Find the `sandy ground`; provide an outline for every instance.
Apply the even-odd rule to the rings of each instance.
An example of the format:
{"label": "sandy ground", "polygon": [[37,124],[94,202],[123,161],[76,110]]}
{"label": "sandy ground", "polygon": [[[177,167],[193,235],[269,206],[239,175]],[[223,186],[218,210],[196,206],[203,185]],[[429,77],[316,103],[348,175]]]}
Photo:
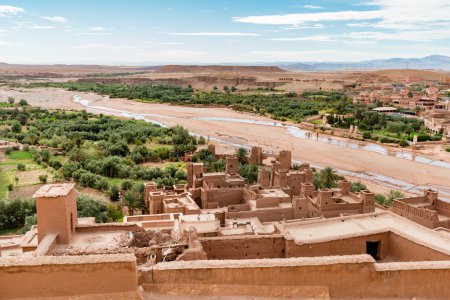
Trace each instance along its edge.
{"label": "sandy ground", "polygon": [[[0,99],[13,95],[17,99],[25,98],[31,105],[47,108],[84,109],[82,105],[72,101],[74,94],[90,101],[90,105],[111,108],[111,113],[120,115],[120,110],[143,114],[151,114],[148,118],[162,123],[168,126],[173,126],[179,124],[198,134],[224,140],[229,143],[245,145],[257,145],[262,146],[264,150],[277,152],[284,149],[293,150],[293,159],[311,163],[312,165],[331,166],[337,169],[361,173],[375,173],[416,185],[437,187],[440,191],[450,194],[450,169],[379,154],[365,150],[345,148],[337,145],[321,143],[313,140],[308,140],[294,137],[287,132],[286,128],[215,120],[204,120],[192,119],[199,117],[214,117],[238,119],[247,119],[270,122],[274,122],[269,118],[246,114],[222,108],[199,108],[143,103],[121,99],[110,100],[99,95],[84,93],[78,93],[55,89],[35,89],[22,91],[10,90],[0,90]],[[450,154],[440,151],[439,159],[450,163]],[[232,152],[233,147],[219,142],[220,149]],[[371,188],[375,191],[384,191],[387,189],[371,184]],[[94,108],[87,111],[101,112]],[[395,180],[385,179],[385,181],[391,181],[395,184]],[[439,150],[426,151],[432,153]],[[435,160],[438,155],[433,155]]]}

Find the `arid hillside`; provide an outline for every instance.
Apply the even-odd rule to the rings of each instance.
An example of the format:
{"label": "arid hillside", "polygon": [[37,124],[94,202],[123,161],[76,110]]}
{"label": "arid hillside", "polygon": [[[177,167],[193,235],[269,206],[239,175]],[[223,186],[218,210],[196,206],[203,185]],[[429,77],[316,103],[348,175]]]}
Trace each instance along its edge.
{"label": "arid hillside", "polygon": [[240,73],[265,73],[272,72],[279,73],[288,72],[276,66],[232,66],[210,65],[206,66],[192,65],[166,65],[161,67],[157,68],[156,73],[219,73],[225,72]]}

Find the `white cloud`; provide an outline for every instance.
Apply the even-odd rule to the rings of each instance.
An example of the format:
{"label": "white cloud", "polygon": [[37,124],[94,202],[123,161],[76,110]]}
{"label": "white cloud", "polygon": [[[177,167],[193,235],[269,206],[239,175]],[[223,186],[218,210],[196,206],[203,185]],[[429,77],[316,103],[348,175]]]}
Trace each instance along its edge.
{"label": "white cloud", "polygon": [[161,45],[185,45],[185,43],[177,42],[162,42],[157,44]]}
{"label": "white cloud", "polygon": [[98,36],[103,35],[110,35],[113,33],[109,32],[105,32],[99,31],[101,32],[92,31],[94,32],[80,32],[75,34],[80,35],[100,35]]}
{"label": "white cloud", "polygon": [[314,35],[310,36],[301,37],[281,38],[274,38],[270,40],[277,41],[308,41],[321,42],[325,42],[336,41],[335,37],[334,37],[331,35]]}
{"label": "white cloud", "polygon": [[103,27],[99,26],[94,26],[96,27],[89,27],[88,30],[91,31],[103,31],[107,30]]}
{"label": "white cloud", "polygon": [[424,42],[445,39],[450,39],[450,28],[446,29],[442,29],[431,31],[426,30],[398,31],[387,32],[379,31],[358,31],[340,34],[320,35],[315,35],[298,37],[280,38],[273,38],[274,41],[304,41],[327,42],[341,42],[355,44],[373,44],[377,41],[399,41],[420,42]]}
{"label": "white cloud", "polygon": [[168,33],[169,35],[186,36],[261,36],[260,34],[254,33],[233,32],[232,32],[182,32],[178,33]]}
{"label": "white cloud", "polygon": [[299,37],[291,37],[277,40],[293,41],[297,40],[326,41],[334,41],[338,37],[345,38],[349,40],[363,39],[384,40],[391,40],[425,42],[429,41],[449,39],[450,19],[450,4],[449,0],[429,0],[423,1],[401,0],[370,0],[361,4],[370,10],[356,11],[314,12],[308,13],[233,17],[233,21],[243,23],[274,25],[289,25],[291,30],[297,27],[307,26],[313,24],[321,24],[329,22],[348,21],[347,28],[372,28],[374,31],[356,32],[352,32],[338,36],[331,37],[327,39],[323,36]]}
{"label": "white cloud", "polygon": [[71,48],[78,49],[95,49],[114,50],[118,50],[135,49],[136,47],[137,46],[127,45],[117,45],[99,44],[87,44],[83,45],[80,45],[74,46]]}
{"label": "white cloud", "polygon": [[16,44],[8,41],[4,41],[0,40],[0,46],[17,46],[20,44]]}
{"label": "white cloud", "polygon": [[10,15],[14,15],[25,12],[24,11],[24,9],[19,7],[12,6],[6,5],[0,5],[0,17],[2,17]]}
{"label": "white cloud", "polygon": [[38,25],[32,25],[27,28],[31,29],[54,29],[54,26]]}
{"label": "white cloud", "polygon": [[367,22],[359,22],[357,23],[348,23],[347,26],[350,27],[357,28],[366,27],[370,27],[374,24]]}
{"label": "white cloud", "polygon": [[303,7],[307,9],[322,9],[323,7],[315,5],[304,5]]}
{"label": "white cloud", "polygon": [[364,20],[377,19],[383,16],[380,11],[341,11],[337,12],[306,13],[295,14],[273,15],[238,17],[232,17],[235,22],[258,24],[277,25],[298,25],[310,22],[342,21],[351,20]]}
{"label": "white cloud", "polygon": [[52,22],[59,23],[66,23],[69,21],[66,18],[58,16],[45,16],[41,18],[48,20]]}

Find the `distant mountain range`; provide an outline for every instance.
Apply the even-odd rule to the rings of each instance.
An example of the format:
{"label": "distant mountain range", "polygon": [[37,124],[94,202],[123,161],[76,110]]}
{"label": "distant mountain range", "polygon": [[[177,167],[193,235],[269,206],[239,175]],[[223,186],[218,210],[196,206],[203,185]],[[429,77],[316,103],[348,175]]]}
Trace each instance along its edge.
{"label": "distant mountain range", "polygon": [[368,70],[391,69],[427,69],[450,70],[450,57],[441,55],[432,55],[421,58],[402,58],[380,59],[357,62],[311,62],[289,63],[279,65],[281,68],[289,70],[325,71],[340,70]]}

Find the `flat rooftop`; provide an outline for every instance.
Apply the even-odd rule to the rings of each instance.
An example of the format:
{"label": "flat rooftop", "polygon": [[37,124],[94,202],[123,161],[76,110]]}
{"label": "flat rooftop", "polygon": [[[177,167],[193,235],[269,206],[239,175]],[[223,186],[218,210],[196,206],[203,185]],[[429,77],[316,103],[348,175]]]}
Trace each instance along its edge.
{"label": "flat rooftop", "polygon": [[59,197],[66,196],[74,189],[75,185],[76,184],[70,183],[61,183],[57,184],[51,184],[42,186],[33,196],[33,198],[54,198]]}
{"label": "flat rooftop", "polygon": [[436,231],[422,226],[407,219],[389,212],[379,212],[370,214],[347,217],[299,221],[283,224],[287,239],[292,239],[298,244],[305,244],[325,242],[333,240],[337,240],[386,232],[392,232],[414,242],[450,255],[450,239],[446,236]]}
{"label": "flat rooftop", "polygon": [[76,232],[68,245],[58,244],[53,250],[53,252],[62,253],[68,251],[92,252],[98,250],[108,250],[117,249],[121,247],[121,243],[123,239],[128,233],[123,230],[113,230],[109,231],[82,232]]}

